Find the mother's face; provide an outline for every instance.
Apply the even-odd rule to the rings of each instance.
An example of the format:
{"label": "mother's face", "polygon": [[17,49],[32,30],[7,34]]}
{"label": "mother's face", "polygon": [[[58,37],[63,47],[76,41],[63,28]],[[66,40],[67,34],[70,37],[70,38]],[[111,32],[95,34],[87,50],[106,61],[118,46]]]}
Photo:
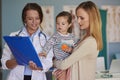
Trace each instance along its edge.
{"label": "mother's face", "polygon": [[87,12],[82,8],[79,8],[76,13],[77,17],[78,24],[80,25],[80,29],[88,29],[89,27],[89,16]]}

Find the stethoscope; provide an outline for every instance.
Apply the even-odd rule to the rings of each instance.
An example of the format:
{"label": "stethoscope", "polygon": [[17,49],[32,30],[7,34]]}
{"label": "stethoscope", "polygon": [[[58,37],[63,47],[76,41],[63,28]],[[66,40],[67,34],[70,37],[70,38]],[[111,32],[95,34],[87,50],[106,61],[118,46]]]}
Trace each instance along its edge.
{"label": "stethoscope", "polygon": [[[45,34],[44,34],[41,30],[38,34],[40,46],[43,48],[42,44],[41,43],[41,36],[42,34],[47,42],[47,38]],[[20,36],[20,35],[23,30],[22,28],[18,33],[17,35],[16,33],[16,36]]]}

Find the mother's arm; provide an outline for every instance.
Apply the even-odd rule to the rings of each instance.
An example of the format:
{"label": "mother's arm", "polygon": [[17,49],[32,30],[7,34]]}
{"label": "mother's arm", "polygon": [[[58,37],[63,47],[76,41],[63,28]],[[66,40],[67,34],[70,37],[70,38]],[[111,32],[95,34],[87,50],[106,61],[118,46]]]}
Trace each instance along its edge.
{"label": "mother's arm", "polygon": [[93,38],[89,38],[85,40],[84,40],[77,49],[75,49],[71,55],[69,57],[62,61],[54,61],[54,65],[59,69],[64,70],[68,68],[75,63],[85,56],[91,54],[92,53],[96,53],[96,55],[98,51],[97,50],[97,44],[95,39]]}

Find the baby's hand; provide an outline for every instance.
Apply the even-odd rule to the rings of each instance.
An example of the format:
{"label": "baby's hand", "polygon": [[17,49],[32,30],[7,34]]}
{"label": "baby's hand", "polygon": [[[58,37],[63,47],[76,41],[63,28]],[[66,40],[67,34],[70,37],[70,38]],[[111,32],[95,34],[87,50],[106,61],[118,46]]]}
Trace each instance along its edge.
{"label": "baby's hand", "polygon": [[62,44],[61,47],[61,48],[63,51],[69,48],[70,47],[66,44]]}
{"label": "baby's hand", "polygon": [[73,48],[72,47],[68,47],[68,48],[64,50],[66,52],[70,54],[72,53]]}
{"label": "baby's hand", "polygon": [[47,55],[47,54],[43,52],[38,54],[40,55],[38,56],[42,57],[46,57]]}

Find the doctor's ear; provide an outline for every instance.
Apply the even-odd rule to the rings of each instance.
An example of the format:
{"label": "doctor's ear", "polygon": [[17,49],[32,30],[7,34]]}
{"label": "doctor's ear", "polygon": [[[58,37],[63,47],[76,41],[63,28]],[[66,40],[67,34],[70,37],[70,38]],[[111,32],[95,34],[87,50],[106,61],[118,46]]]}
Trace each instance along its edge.
{"label": "doctor's ear", "polygon": [[24,23],[24,26],[26,26],[26,23]]}
{"label": "doctor's ear", "polygon": [[24,23],[25,27],[26,26],[27,20],[25,19],[23,23]]}

